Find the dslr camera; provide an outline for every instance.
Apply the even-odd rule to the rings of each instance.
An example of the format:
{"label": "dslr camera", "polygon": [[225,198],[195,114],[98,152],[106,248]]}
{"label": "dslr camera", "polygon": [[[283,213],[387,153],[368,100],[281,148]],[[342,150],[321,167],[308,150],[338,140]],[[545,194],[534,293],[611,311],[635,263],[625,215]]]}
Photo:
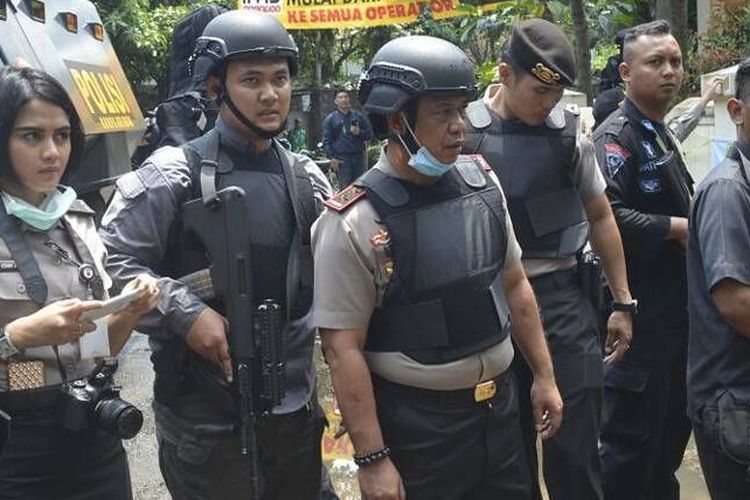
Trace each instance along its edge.
{"label": "dslr camera", "polygon": [[141,429],[143,422],[143,414],[136,407],[120,398],[119,386],[115,384],[113,377],[118,365],[117,358],[106,358],[99,362],[95,368],[89,375],[63,384],[61,401],[58,407],[58,418],[63,427],[72,432],[81,432],[93,429],[100,429],[121,439],[129,439],[134,437]]}

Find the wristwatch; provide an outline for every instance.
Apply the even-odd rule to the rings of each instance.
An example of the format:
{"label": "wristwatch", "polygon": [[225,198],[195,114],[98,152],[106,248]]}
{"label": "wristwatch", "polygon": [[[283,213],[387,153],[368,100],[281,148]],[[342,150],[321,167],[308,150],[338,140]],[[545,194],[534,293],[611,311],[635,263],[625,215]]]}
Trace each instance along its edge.
{"label": "wristwatch", "polygon": [[0,327],[0,359],[7,360],[18,354],[20,351],[12,343],[10,339],[5,332],[5,326]]}
{"label": "wristwatch", "polygon": [[622,311],[627,312],[634,316],[638,314],[638,301],[635,299],[631,299],[633,300],[627,302],[623,302],[613,301],[612,304],[612,311]]}

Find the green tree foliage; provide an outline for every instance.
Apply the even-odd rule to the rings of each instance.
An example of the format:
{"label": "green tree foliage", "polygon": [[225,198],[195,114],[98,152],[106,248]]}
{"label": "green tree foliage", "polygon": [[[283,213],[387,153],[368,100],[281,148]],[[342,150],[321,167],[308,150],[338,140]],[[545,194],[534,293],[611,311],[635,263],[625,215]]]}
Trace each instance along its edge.
{"label": "green tree foliage", "polygon": [[738,63],[750,55],[750,6],[736,6],[713,12],[714,16],[707,31],[703,34],[693,37],[692,48],[688,53],[686,60],[687,71],[686,76],[687,80],[683,86],[683,91],[689,94],[700,93],[700,75],[730,66]]}

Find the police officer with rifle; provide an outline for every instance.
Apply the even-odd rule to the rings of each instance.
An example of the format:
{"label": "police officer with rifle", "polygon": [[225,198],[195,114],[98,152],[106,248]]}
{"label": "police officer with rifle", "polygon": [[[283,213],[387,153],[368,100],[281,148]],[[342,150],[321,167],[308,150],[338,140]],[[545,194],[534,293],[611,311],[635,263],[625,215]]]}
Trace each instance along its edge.
{"label": "police officer with rifle", "polygon": [[312,296],[310,228],[331,190],[327,180],[311,160],[283,149],[274,137],[284,129],[291,99],[291,78],[296,74],[298,50],[289,33],[271,16],[234,10],[216,17],[207,25],[190,61],[195,80],[204,80],[221,107],[215,128],[181,148],[165,147],[155,152],[140,169],[119,179],[115,195],[103,220],[101,234],[110,253],[108,268],[117,282],[144,271],[160,277],[165,295],[157,311],[143,321],[139,328],[150,336],[155,373],[154,404],[161,470],[170,493],[177,499],[239,498],[316,499],[320,490],[322,417],[315,396],[315,371],[312,361],[313,329],[308,317]]}

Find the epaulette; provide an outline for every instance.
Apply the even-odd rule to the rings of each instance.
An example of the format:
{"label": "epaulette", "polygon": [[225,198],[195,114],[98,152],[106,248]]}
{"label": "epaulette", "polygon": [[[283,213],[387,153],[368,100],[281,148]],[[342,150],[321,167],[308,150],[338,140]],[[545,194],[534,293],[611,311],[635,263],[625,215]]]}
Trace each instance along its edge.
{"label": "epaulette", "polygon": [[353,185],[351,185],[338,193],[330,199],[324,201],[325,206],[339,213],[346,211],[351,206],[362,199],[366,198],[366,190],[360,187]]}
{"label": "epaulette", "polygon": [[84,201],[80,199],[76,199],[71,205],[68,210],[68,212],[71,212],[88,215],[95,215],[95,213]]}

